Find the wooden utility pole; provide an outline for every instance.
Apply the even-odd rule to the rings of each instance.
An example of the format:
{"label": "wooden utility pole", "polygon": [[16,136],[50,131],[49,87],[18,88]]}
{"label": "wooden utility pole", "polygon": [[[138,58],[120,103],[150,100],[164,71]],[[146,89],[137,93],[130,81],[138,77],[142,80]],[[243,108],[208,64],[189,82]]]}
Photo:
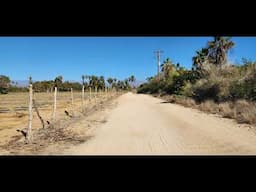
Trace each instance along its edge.
{"label": "wooden utility pole", "polygon": [[159,50],[158,50],[154,52],[156,54],[157,60],[157,72],[158,80],[160,80],[160,66],[161,65],[160,61],[161,63],[160,58],[162,52],[163,54],[163,51]]}
{"label": "wooden utility pole", "polygon": [[30,84],[29,87],[29,120],[28,127],[27,131],[26,138],[28,141],[31,141],[32,128],[33,112],[33,91],[32,84]]}

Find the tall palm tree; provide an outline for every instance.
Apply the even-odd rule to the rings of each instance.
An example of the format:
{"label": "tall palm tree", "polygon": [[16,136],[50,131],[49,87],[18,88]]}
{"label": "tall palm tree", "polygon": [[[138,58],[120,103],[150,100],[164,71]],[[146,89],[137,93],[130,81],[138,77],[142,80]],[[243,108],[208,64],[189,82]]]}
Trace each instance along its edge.
{"label": "tall palm tree", "polygon": [[30,84],[34,83],[32,82],[32,78],[33,77],[29,76],[29,84]]}
{"label": "tall palm tree", "polygon": [[57,76],[54,81],[54,86],[56,87],[60,87],[61,83],[62,85],[63,77],[61,76]]}
{"label": "tall palm tree", "polygon": [[100,76],[98,82],[99,80],[99,85],[102,90],[105,86],[105,81],[104,76]]}
{"label": "tall palm tree", "polygon": [[82,75],[82,83],[84,86],[85,82],[85,80],[84,82],[85,78],[85,75]]}
{"label": "tall palm tree", "polygon": [[136,80],[134,75],[132,75],[128,78],[130,82],[135,82],[135,80]]}
{"label": "tall palm tree", "polygon": [[168,57],[163,63],[162,65],[161,63],[161,71],[163,74],[165,79],[167,79],[169,76],[171,71],[176,71],[175,64],[173,64],[173,63]]}
{"label": "tall palm tree", "polygon": [[209,55],[209,60],[214,64],[218,66],[222,66],[222,65],[226,64],[227,60],[227,54],[230,49],[235,45],[233,41],[232,42],[231,37],[224,37],[216,36],[213,41],[209,41],[208,43]]}
{"label": "tall palm tree", "polygon": [[196,52],[196,57],[195,55],[192,59],[193,63],[193,66],[195,69],[200,71],[202,68],[203,63],[208,59],[208,52],[209,54],[208,48],[202,48],[201,50],[197,51]]}
{"label": "tall palm tree", "polygon": [[113,80],[110,76],[107,80],[107,81],[112,88],[112,86]]}

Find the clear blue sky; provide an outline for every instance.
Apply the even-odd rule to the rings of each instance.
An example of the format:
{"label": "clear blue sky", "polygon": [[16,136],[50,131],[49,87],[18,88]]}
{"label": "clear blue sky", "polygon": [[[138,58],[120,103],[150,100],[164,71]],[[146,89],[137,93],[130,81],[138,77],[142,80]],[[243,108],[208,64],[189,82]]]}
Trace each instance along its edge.
{"label": "clear blue sky", "polygon": [[[192,64],[192,58],[195,54],[195,51],[205,46],[208,40],[212,40],[212,37],[0,37],[0,74],[8,75],[13,80],[27,80],[30,74],[34,80],[45,80],[52,79],[61,74],[65,80],[80,80],[82,74],[87,75],[102,75],[106,77],[112,76],[119,79],[123,79],[133,74],[139,81],[155,74],[157,69],[156,64],[156,60],[153,51],[159,49],[163,50],[162,60],[168,57],[175,62],[179,62],[183,66],[190,68]],[[234,48],[229,55],[230,61],[238,63],[244,57],[249,59],[256,60],[256,37],[233,37],[233,40],[236,44]]]}

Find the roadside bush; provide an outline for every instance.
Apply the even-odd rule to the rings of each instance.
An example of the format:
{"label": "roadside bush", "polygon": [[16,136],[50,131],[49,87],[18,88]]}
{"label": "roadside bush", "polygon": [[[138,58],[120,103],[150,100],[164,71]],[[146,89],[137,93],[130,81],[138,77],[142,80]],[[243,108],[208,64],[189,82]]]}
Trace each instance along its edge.
{"label": "roadside bush", "polygon": [[219,112],[219,110],[218,103],[217,105],[214,101],[210,100],[207,100],[203,102],[198,106],[201,111],[204,111],[210,113],[214,113],[214,114]]}
{"label": "roadside bush", "polygon": [[8,90],[9,89],[5,88],[0,87],[0,94],[8,94]]}
{"label": "roadside bush", "polygon": [[256,107],[255,103],[249,102],[245,100],[239,100],[234,103],[235,109],[235,117],[239,123],[247,123],[256,124]]}
{"label": "roadside bush", "polygon": [[247,79],[239,82],[239,81],[234,82],[230,87],[230,93],[233,99],[245,99],[253,101],[256,101],[256,78],[251,78],[253,79]]}
{"label": "roadside bush", "polygon": [[212,99],[217,102],[222,102],[231,100],[242,94],[238,94],[237,91],[237,86],[236,82],[238,82],[241,78],[241,74],[238,67],[228,65],[222,67],[218,67],[208,63],[205,63],[203,70],[204,78],[203,78],[199,80],[191,87],[193,95],[192,95],[196,100],[203,101],[208,99]]}
{"label": "roadside bush", "polygon": [[185,96],[188,97],[192,97],[193,95],[192,84],[190,82],[186,82],[185,84],[181,89],[180,93]]}
{"label": "roadside bush", "polygon": [[235,118],[235,113],[233,104],[229,102],[223,102],[225,103],[221,103],[218,105],[220,114],[224,117],[229,118]]}
{"label": "roadside bush", "polygon": [[159,81],[159,82],[155,80],[150,81],[149,83],[145,83],[139,86],[138,90],[137,88],[137,93],[147,93],[147,94],[162,93],[164,91],[164,87],[166,86],[164,82],[163,81]]}
{"label": "roadside bush", "polygon": [[194,86],[192,86],[193,95],[191,96],[198,102],[200,102],[211,99],[217,100],[217,96],[220,91],[220,87],[217,83],[209,82],[208,80],[202,79],[203,80],[199,80]]}

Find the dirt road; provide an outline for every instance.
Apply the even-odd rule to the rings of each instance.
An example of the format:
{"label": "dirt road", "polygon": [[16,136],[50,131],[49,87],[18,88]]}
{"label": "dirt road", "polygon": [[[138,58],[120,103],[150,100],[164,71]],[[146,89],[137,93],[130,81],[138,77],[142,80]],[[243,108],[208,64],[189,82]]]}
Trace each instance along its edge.
{"label": "dirt road", "polygon": [[227,155],[236,154],[256,154],[256,135],[254,131],[250,130],[248,125],[240,125],[231,120],[204,113],[197,110],[183,107],[175,104],[165,103],[163,100],[146,95],[140,95],[131,93],[127,93],[117,99],[117,106],[113,109],[109,110],[106,122],[95,128],[90,131],[92,138],[84,143],[63,151],[63,154],[74,155],[176,155],[223,154]]}

